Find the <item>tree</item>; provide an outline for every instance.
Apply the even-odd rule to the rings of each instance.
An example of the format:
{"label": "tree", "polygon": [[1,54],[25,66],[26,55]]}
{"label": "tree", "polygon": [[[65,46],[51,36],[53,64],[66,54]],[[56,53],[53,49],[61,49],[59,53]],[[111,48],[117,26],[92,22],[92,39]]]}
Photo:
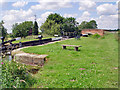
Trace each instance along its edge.
{"label": "tree", "polygon": [[40,28],[40,29],[45,31],[43,32],[50,35],[58,34],[59,35],[63,35],[65,31],[65,34],[66,32],[68,36],[70,32],[71,33],[74,33],[78,28],[78,23],[75,18],[71,17],[69,18],[65,18],[56,13],[54,14],[50,14],[47,18],[45,22],[45,23],[42,24]]}
{"label": "tree", "polygon": [[80,29],[85,29],[86,27],[87,22],[85,21],[84,21],[77,27]]}
{"label": "tree", "polygon": [[89,22],[92,27],[90,28],[96,29],[97,28],[97,24],[95,20],[92,20]]}
{"label": "tree", "polygon": [[56,13],[54,14],[50,14],[47,18],[46,22],[49,22],[47,21],[51,20],[55,21],[55,23],[59,24],[63,23],[64,18],[58,14]]}
{"label": "tree", "polygon": [[96,29],[97,27],[96,21],[95,20],[91,20],[90,22],[83,21],[78,27],[80,28],[78,29]]}
{"label": "tree", "polygon": [[62,26],[64,18],[58,14],[56,13],[54,14],[50,14],[47,18],[45,22],[45,23],[42,24],[40,28],[40,29],[45,31],[43,32],[49,35],[53,35],[56,34],[61,35]]}
{"label": "tree", "polygon": [[36,21],[35,21],[33,26],[32,33],[34,35],[38,35],[38,25]]}
{"label": "tree", "polygon": [[65,18],[64,21],[63,27],[63,31],[67,33],[67,35],[71,32],[76,32],[74,31],[78,30],[78,22],[74,19],[76,18],[71,17],[69,18]]}
{"label": "tree", "polygon": [[7,29],[3,26],[4,22],[3,19],[0,23],[0,36],[2,37],[6,37],[7,35]]}
{"label": "tree", "polygon": [[33,25],[32,21],[26,21],[24,22],[23,22],[19,24],[15,23],[12,27],[12,32],[14,37],[22,37],[20,38],[24,37],[24,38],[29,35],[29,31]]}
{"label": "tree", "polygon": [[53,35],[56,34],[60,35],[60,24],[54,23],[56,22],[52,20],[48,20],[50,21],[44,23],[40,28],[40,29],[45,31],[43,32],[49,35]]}
{"label": "tree", "polygon": [[13,23],[12,29],[12,33],[14,33],[10,36],[14,37],[21,36],[19,35],[17,34],[21,34],[17,32],[21,31],[17,28],[19,27],[18,24],[19,23],[15,23],[14,25]]}

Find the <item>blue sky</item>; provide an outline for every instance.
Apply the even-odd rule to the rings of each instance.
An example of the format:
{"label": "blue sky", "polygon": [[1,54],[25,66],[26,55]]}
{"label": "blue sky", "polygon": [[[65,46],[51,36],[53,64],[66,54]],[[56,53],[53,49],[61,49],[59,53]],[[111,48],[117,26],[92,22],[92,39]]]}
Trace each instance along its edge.
{"label": "blue sky", "polygon": [[82,1],[78,0],[79,1],[74,1],[74,2],[70,0],[59,0],[61,1],[55,0],[34,0],[34,2],[31,0],[32,1],[23,0],[17,1],[19,0],[13,0],[13,2],[6,0],[8,1],[3,1],[1,0],[0,5],[1,3],[0,10],[1,14],[0,15],[0,20],[4,20],[5,24],[3,25],[8,29],[8,33],[11,33],[12,31],[11,29],[13,24],[16,23],[20,23],[24,21],[34,21],[35,18],[34,15],[37,15],[37,21],[39,25],[40,26],[46,19],[49,14],[53,13],[57,13],[65,17],[75,17],[78,22],[80,23],[83,21],[85,21],[96,20],[99,29],[117,29],[118,27],[118,1],[116,0],[107,1],[107,0],[102,2],[93,0],[86,0]]}

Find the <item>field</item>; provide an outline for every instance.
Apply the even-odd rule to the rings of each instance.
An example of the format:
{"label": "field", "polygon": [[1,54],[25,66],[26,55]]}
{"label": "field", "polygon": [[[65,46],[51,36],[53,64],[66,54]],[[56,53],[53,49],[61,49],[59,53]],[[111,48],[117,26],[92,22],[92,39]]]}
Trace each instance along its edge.
{"label": "field", "polygon": [[[27,48],[21,49],[25,52],[28,53],[43,54],[47,54],[48,56],[47,62],[45,64],[39,71],[37,74],[33,74],[33,77],[37,78],[37,83],[36,83],[31,87],[38,88],[118,88],[118,41],[115,39],[114,34],[108,34],[104,36],[106,37],[105,38],[95,39],[91,37],[83,37],[79,40],[74,39],[64,40],[66,41],[57,42],[53,44],[49,44],[44,46],[35,46]],[[72,47],[67,47],[66,51],[62,49],[62,44],[78,45],[82,45],[83,46],[79,48],[79,51],[74,51],[74,48]]]}

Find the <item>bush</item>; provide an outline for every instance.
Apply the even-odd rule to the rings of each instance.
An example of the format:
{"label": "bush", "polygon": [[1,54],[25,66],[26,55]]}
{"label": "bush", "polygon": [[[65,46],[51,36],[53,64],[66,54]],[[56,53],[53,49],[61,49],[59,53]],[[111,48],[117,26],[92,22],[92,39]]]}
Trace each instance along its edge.
{"label": "bush", "polygon": [[23,88],[31,86],[35,81],[34,77],[33,79],[32,77],[28,72],[27,74],[26,66],[12,61],[3,60],[5,61],[1,63],[2,65],[2,71],[1,78],[0,82],[2,82],[2,88]]}
{"label": "bush", "polygon": [[101,37],[99,34],[95,34],[90,37],[94,38],[98,38],[97,39]]}

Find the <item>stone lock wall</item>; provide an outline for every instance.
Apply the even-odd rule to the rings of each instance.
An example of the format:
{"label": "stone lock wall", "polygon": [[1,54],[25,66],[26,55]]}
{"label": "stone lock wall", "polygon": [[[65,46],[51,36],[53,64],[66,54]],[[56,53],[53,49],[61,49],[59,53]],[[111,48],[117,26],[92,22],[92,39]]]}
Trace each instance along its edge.
{"label": "stone lock wall", "polygon": [[80,32],[83,34],[86,34],[91,33],[92,34],[96,34],[96,33],[102,36],[104,35],[104,30],[102,29],[84,29]]}
{"label": "stone lock wall", "polygon": [[38,55],[25,53],[18,53],[20,54],[16,54],[14,57],[15,61],[20,62],[25,64],[36,65],[43,66],[46,60],[46,56],[49,56],[47,55]]}

